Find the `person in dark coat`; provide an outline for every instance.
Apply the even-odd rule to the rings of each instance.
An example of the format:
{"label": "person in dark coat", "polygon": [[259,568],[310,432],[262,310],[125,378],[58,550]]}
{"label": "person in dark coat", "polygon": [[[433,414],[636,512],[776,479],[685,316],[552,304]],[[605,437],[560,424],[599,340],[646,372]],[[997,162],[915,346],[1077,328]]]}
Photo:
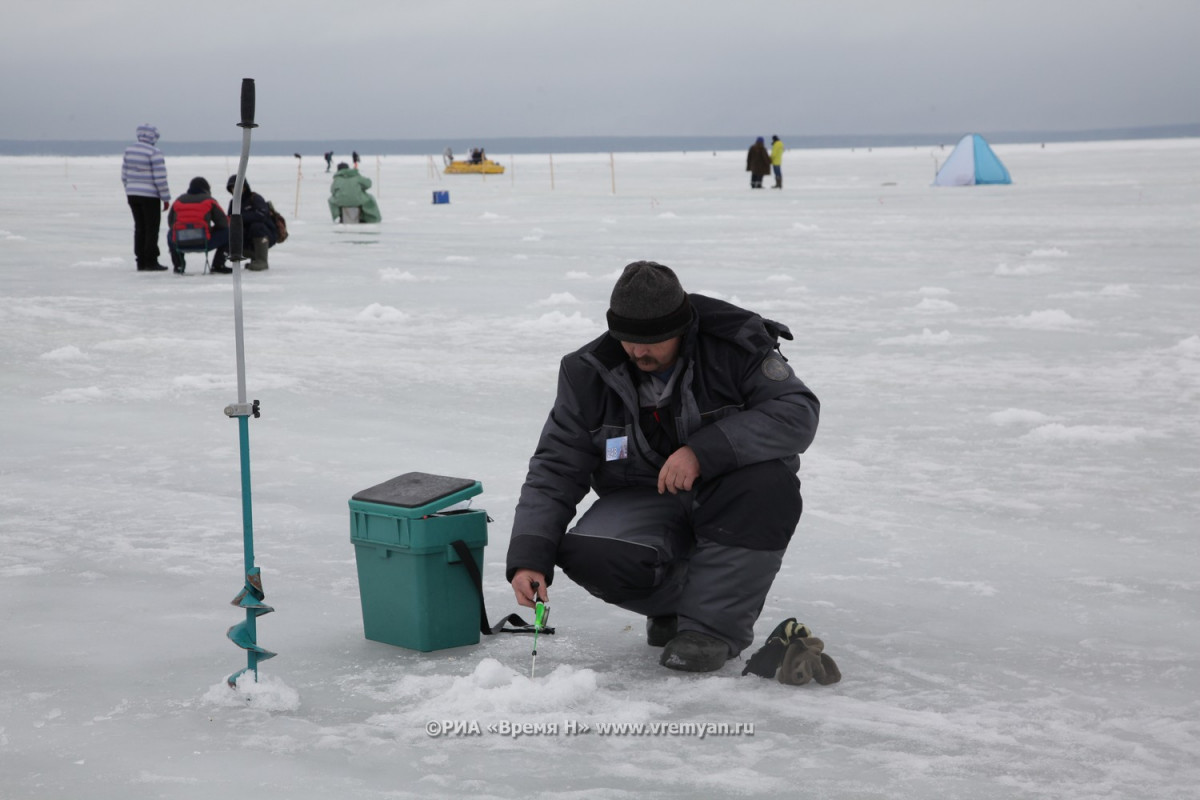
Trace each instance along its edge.
{"label": "person in dark coat", "polygon": [[[505,573],[521,606],[547,600],[555,566],[597,598],[647,617],[647,644],[664,648],[659,662],[667,668],[696,672],[716,670],[752,643],[753,629],[802,512],[798,460],[815,436],[821,404],[778,351],[778,337],[793,338],[785,326],[723,301],[685,292],[673,270],[660,264],[644,261],[628,264],[611,294],[607,333],[561,360],[556,401],[544,426],[516,508]],[[588,510],[567,530],[589,488],[599,496]]]}
{"label": "person in dark coat", "polygon": [[[249,262],[245,267],[250,270],[259,271],[268,269],[268,250],[278,242],[278,229],[267,201],[260,195],[252,191],[248,180],[243,179],[240,214],[242,219],[243,239],[242,245],[243,253],[249,256]],[[227,190],[231,195],[234,191],[237,177],[236,174],[230,176],[227,182]],[[228,207],[229,216],[233,215],[233,203],[232,198]]]}
{"label": "person in dark coat", "polygon": [[758,137],[756,141],[748,150],[746,171],[751,172],[751,188],[759,189],[763,188],[763,178],[772,172],[772,165],[771,156],[765,146],[764,137]]}

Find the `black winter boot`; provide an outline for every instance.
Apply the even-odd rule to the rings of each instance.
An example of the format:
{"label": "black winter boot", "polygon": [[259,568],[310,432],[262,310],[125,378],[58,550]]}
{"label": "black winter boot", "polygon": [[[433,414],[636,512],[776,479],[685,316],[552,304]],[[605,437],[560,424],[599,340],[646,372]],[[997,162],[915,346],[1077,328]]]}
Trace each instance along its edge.
{"label": "black winter boot", "polygon": [[695,631],[686,630],[681,632],[666,645],[660,659],[660,664],[671,669],[692,672],[710,672],[721,668],[729,658],[729,648],[725,642],[709,635]]}
{"label": "black winter boot", "polygon": [[226,265],[226,251],[223,249],[218,249],[215,252],[210,270],[211,273],[218,274],[231,274],[233,270]]}
{"label": "black winter boot", "polygon": [[265,237],[251,239],[250,256],[250,260],[246,268],[253,271],[260,271],[268,269],[268,261],[269,239]]}
{"label": "black winter boot", "polygon": [[648,617],[646,622],[647,644],[652,647],[663,647],[676,637],[678,617],[674,615],[667,616]]}

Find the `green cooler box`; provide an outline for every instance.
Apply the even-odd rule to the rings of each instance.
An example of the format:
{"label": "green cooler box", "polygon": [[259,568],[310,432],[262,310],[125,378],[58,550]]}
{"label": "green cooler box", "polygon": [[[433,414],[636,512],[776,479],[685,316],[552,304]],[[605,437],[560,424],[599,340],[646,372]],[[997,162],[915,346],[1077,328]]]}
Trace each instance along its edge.
{"label": "green cooler box", "polygon": [[487,543],[487,516],[484,510],[449,508],[482,492],[481,484],[474,480],[411,472],[356,493],[349,502],[351,521],[351,540],[355,547],[365,638],[424,652],[479,643],[480,637],[480,598],[476,585],[451,543],[462,539],[482,573],[484,548]]}

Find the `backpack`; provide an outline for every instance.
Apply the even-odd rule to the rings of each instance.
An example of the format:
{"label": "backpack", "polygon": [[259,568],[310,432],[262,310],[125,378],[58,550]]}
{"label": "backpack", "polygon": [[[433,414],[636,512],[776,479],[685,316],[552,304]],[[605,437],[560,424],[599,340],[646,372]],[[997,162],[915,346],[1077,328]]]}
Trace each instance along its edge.
{"label": "backpack", "polygon": [[201,203],[181,203],[177,201],[172,208],[175,218],[171,228],[171,234],[180,249],[207,249],[210,236],[208,217],[213,208],[220,209],[211,198],[207,198]]}
{"label": "backpack", "polygon": [[268,202],[268,208],[277,228],[278,234],[276,244],[283,243],[288,237],[287,224],[285,218],[277,211],[272,203]]}

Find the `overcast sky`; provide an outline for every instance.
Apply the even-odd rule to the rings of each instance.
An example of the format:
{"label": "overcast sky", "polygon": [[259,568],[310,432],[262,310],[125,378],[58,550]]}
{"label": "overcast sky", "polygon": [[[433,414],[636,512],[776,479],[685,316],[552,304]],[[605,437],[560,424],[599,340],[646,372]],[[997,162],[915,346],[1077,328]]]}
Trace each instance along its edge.
{"label": "overcast sky", "polygon": [[849,134],[1072,130],[1200,122],[1200,0],[830,0],[823,2],[736,0],[355,0],[351,2],[184,0],[12,0],[0,20],[0,139],[129,139],[138,123],[150,121],[177,142],[235,138],[241,77],[257,79],[259,137],[266,139],[387,139],[491,136]]}

